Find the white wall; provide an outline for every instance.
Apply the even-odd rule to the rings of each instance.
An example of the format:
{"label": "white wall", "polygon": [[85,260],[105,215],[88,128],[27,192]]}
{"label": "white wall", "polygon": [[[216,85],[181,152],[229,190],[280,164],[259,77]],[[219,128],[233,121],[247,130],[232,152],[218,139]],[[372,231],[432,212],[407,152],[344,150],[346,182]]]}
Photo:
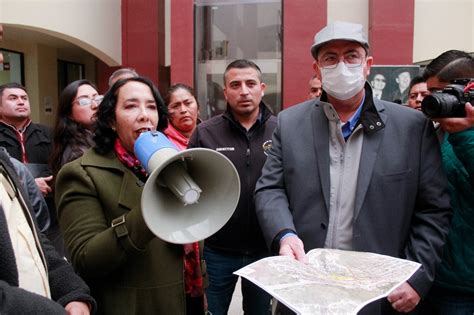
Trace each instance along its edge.
{"label": "white wall", "polygon": [[[31,117],[34,122],[38,122],[52,126],[54,122],[58,100],[59,90],[58,92],[57,59],[84,64],[85,68],[85,78],[93,82],[96,81],[95,57],[78,48],[75,52],[29,41],[17,41],[5,39],[1,43],[1,47],[7,49],[20,52],[24,54],[24,63],[25,85],[28,90],[32,112]],[[50,113],[45,111],[45,107],[52,107],[54,112]]]}
{"label": "white wall", "polygon": [[121,0],[0,0],[0,23],[14,25],[36,30],[69,41],[96,56],[110,66],[119,66],[122,60],[121,47]]}
{"label": "white wall", "polygon": [[[474,53],[474,0],[415,0],[413,63],[421,63],[433,59],[441,53],[450,49],[456,49]],[[368,31],[369,0],[328,0],[328,22],[339,20],[362,24],[367,33]]]}
{"label": "white wall", "polygon": [[474,53],[474,0],[415,0],[415,9],[414,40],[413,61],[416,63],[433,59],[441,53],[447,50],[456,49]]}
{"label": "white wall", "polygon": [[369,0],[328,0],[327,5],[327,19],[328,23],[335,21],[343,21],[362,24],[367,34],[368,34],[369,5]]}

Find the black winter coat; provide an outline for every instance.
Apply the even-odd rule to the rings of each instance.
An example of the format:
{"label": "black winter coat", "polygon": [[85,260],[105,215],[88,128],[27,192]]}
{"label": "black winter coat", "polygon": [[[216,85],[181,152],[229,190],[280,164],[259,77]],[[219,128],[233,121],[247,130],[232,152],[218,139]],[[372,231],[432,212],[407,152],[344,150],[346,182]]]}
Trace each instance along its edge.
{"label": "black winter coat", "polygon": [[[47,164],[52,150],[52,132],[50,128],[41,124],[31,123],[26,128],[24,133],[25,141],[25,149],[28,163],[43,164]],[[22,155],[21,146],[13,127],[0,121],[0,146],[5,147],[11,156],[17,160],[22,161]]]}

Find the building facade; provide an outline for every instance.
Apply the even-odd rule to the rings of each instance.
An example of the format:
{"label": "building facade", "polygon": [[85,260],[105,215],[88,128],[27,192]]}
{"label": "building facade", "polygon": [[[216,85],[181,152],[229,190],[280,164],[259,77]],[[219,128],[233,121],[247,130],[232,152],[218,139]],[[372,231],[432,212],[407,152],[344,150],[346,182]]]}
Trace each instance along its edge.
{"label": "building facade", "polygon": [[163,93],[170,84],[180,82],[194,86],[197,91],[203,117],[207,117],[226,109],[222,94],[222,73],[229,62],[237,58],[253,59],[261,66],[268,87],[265,100],[277,112],[306,98],[309,79],[313,73],[311,56],[309,50],[315,33],[330,21],[343,20],[363,24],[368,33],[375,64],[380,66],[424,64],[445,50],[454,48],[474,53],[474,0],[225,0],[52,0],[48,1],[0,0],[0,21],[4,26],[4,40],[0,45],[7,59],[0,69],[0,82],[12,80],[22,81],[28,89],[32,100],[32,116],[35,121],[53,125],[59,92],[68,81],[81,77],[95,81],[102,93],[106,90],[108,77],[117,67],[131,67],[154,81]]}

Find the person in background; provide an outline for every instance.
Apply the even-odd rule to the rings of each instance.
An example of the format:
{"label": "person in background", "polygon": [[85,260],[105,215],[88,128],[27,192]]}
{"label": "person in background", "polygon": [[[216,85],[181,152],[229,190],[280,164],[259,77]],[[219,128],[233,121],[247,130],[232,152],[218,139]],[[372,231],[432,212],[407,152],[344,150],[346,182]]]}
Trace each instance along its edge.
{"label": "person in background", "polygon": [[[256,182],[261,173],[261,169],[266,158],[267,151],[271,146],[271,138],[276,122],[275,117],[267,106],[262,100],[266,85],[262,81],[262,74],[260,68],[254,62],[243,59],[232,61],[227,67],[224,73],[224,95],[227,102],[227,108],[226,112],[201,123],[197,127],[189,142],[189,148],[201,147],[216,150],[229,158],[238,171],[241,185],[241,193],[237,207],[230,220],[216,233],[205,240],[204,255],[210,282],[206,292],[210,312],[214,315],[222,315],[227,313],[238,278],[233,272],[251,263],[269,255],[256,215],[253,194]],[[262,290],[247,280],[242,278],[242,298],[243,310],[245,314],[267,314],[270,307],[270,296]]]}
{"label": "person in background", "polygon": [[139,76],[135,69],[131,68],[120,68],[112,73],[109,78],[108,82],[109,86],[109,88],[111,88],[113,84],[119,80],[125,79],[128,78],[137,77]]}
{"label": "person in background", "polygon": [[371,83],[372,88],[373,92],[373,96],[378,99],[384,100],[388,100],[386,96],[387,95],[383,93],[383,91],[386,86],[386,79],[384,75],[379,73],[375,74],[373,78],[370,83]]}
{"label": "person in background", "polygon": [[43,170],[37,173],[43,175],[48,172],[48,176],[35,176],[35,180],[39,188],[45,197],[52,191],[51,185],[52,177],[47,169],[48,161],[52,147],[52,137],[50,128],[46,126],[32,122],[30,118],[31,110],[28,94],[26,88],[20,84],[14,82],[1,85],[0,90],[0,146],[5,147],[11,156],[20,161],[26,164],[31,164],[40,166],[44,166]]}
{"label": "person in background", "polygon": [[[465,117],[449,118],[433,118],[440,126],[440,130],[445,133],[440,137],[443,166],[448,176],[449,190],[453,212],[452,224],[444,250],[441,264],[436,273],[434,284],[422,307],[422,315],[439,315],[446,314],[455,315],[474,314],[474,108],[470,102],[464,103]],[[464,78],[474,78],[474,59],[466,52],[451,50],[441,54],[430,62],[425,69],[423,76],[427,83],[427,89],[434,92],[442,90],[455,79]],[[465,87],[466,92],[470,89],[474,95],[474,83]]]}
{"label": "person in background", "polygon": [[395,79],[397,86],[396,90],[392,92],[391,99],[391,101],[396,102],[400,101],[399,104],[405,105],[408,101],[408,88],[411,81],[411,75],[407,68],[402,68],[397,70],[397,75]]}
{"label": "person in background", "polygon": [[107,93],[98,109],[93,148],[87,151],[79,158],[65,165],[58,174],[56,182],[56,199],[61,227],[64,233],[65,243],[74,266],[91,288],[92,294],[98,302],[100,314],[204,314],[204,279],[199,248],[167,243],[154,235],[147,226],[142,216],[141,203],[143,184],[147,178],[146,172],[134,155],[134,143],[141,133],[155,130],[162,131],[167,125],[165,104],[151,81],[142,77],[118,80]]}
{"label": "person in background", "polygon": [[429,290],[439,263],[448,228],[451,213],[446,178],[442,168],[438,142],[431,122],[420,112],[372,97],[372,89],[366,80],[374,59],[369,53],[369,42],[361,24],[337,21],[330,23],[316,34],[311,50],[314,70],[323,82],[323,93],[319,101],[302,103],[280,112],[268,156],[256,186],[255,200],[257,214],[267,245],[275,253],[288,256],[304,262],[306,258],[305,252],[315,248],[330,248],[344,250],[370,252],[416,261],[422,265],[408,280],[397,287],[387,297],[369,304],[359,314],[389,314],[412,311]]}
{"label": "person in background", "polygon": [[[10,161],[13,165],[22,185],[25,192],[27,193],[32,206],[39,229],[43,233],[47,231],[50,225],[50,216],[48,208],[46,203],[41,192],[36,184],[35,180],[24,164],[17,160],[9,156]],[[3,34],[3,27],[0,23],[0,41],[2,40]],[[0,64],[3,63],[3,56],[0,51]],[[1,120],[1,113],[0,118]]]}
{"label": "person in background", "polygon": [[412,108],[421,111],[421,105],[422,101],[426,96],[430,94],[430,92],[428,91],[426,82],[424,78],[420,76],[415,76],[410,83],[408,95],[408,100],[407,105]]}
{"label": "person in background", "polygon": [[309,82],[309,88],[308,99],[312,99],[320,97],[322,93],[322,85],[320,79],[315,75],[313,75]]}
{"label": "person in background", "polygon": [[30,118],[31,110],[29,98],[25,87],[17,83],[8,83],[0,86],[0,146],[5,147],[11,156],[24,164],[32,174],[39,189],[45,198],[48,207],[49,215],[49,225],[44,232],[51,241],[58,252],[62,255],[64,254],[63,243],[58,223],[54,200],[52,185],[53,178],[52,173],[48,166],[49,159],[52,149],[52,133],[50,128],[41,124],[33,123]]}
{"label": "person in background", "polygon": [[87,80],[78,80],[69,84],[62,92],[59,99],[59,103],[54,130],[53,149],[50,160],[50,166],[54,176],[58,173],[59,169],[65,164],[83,155],[86,150],[93,146],[93,130],[95,114],[103,96],[99,95],[94,84]]}
{"label": "person in background", "polygon": [[179,150],[183,150],[187,148],[189,140],[199,121],[199,106],[194,91],[191,87],[184,84],[175,84],[169,88],[166,100],[168,111],[168,127],[164,130],[164,134],[177,146]]}

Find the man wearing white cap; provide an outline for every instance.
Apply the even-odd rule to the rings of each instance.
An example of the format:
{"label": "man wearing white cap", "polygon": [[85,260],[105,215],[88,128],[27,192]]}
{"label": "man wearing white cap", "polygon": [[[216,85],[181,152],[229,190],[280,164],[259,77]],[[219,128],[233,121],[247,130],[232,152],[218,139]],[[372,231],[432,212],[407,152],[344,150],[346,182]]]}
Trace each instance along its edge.
{"label": "man wearing white cap", "polygon": [[411,278],[389,294],[388,298],[372,303],[361,311],[362,314],[383,314],[412,311],[430,288],[447,232],[451,213],[446,178],[442,169],[439,148],[432,124],[423,115],[408,108],[374,98],[370,86],[366,81],[373,59],[369,54],[369,44],[362,25],[344,22],[333,22],[316,34],[311,50],[314,70],[322,82],[323,90],[320,100],[309,100],[281,112],[278,117],[278,124],[273,136],[273,144],[256,187],[256,204],[258,218],[267,243],[274,252],[305,261],[305,251],[315,248],[331,248],[378,253],[420,262],[422,266]]}

